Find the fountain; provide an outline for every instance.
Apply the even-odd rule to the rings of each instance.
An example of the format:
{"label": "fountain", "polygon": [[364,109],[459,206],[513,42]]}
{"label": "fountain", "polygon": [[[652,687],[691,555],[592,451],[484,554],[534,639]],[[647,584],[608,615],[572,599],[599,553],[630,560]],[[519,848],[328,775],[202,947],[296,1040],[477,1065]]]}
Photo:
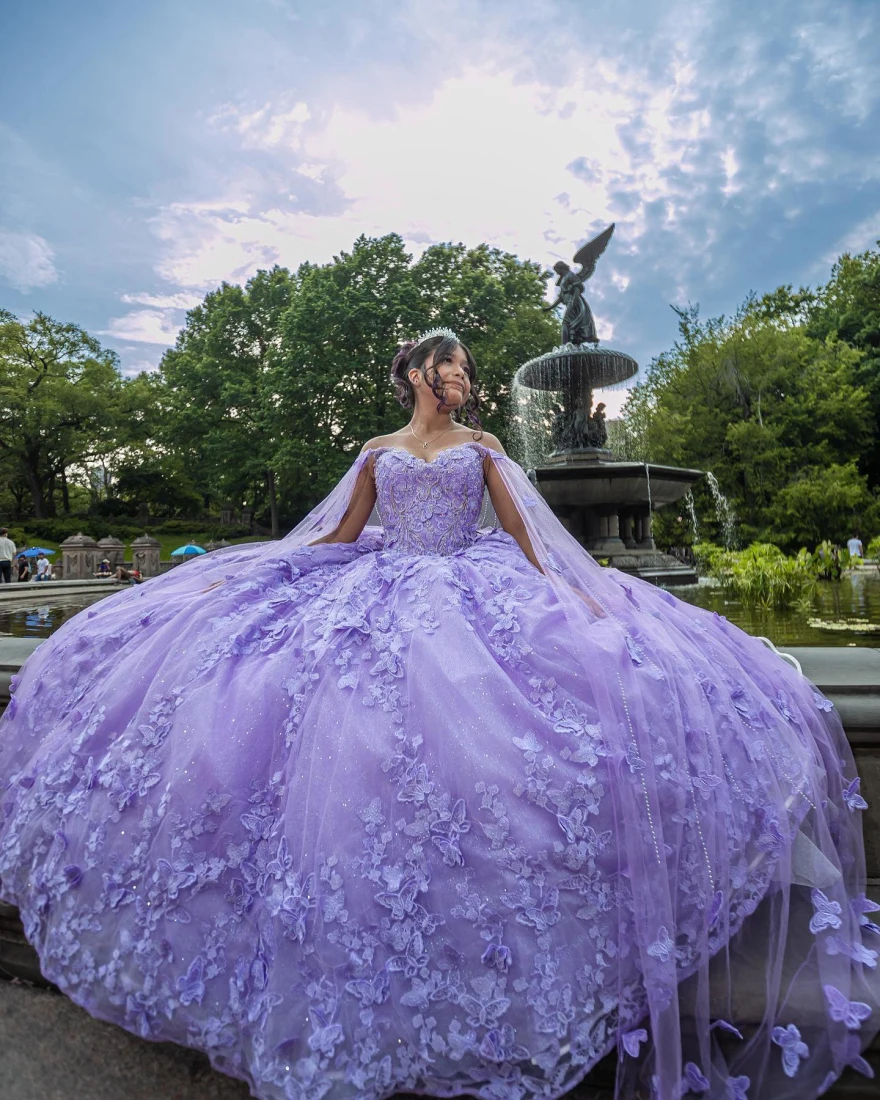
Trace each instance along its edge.
{"label": "fountain", "polygon": [[578,250],[573,261],[581,266],[577,272],[561,261],[554,265],[560,294],[548,310],[564,304],[561,346],[522,365],[514,377],[513,395],[521,455],[532,479],[564,525],[595,557],[607,558],[610,565],[660,584],[684,584],[696,582],[695,569],[656,549],[652,533],[652,512],[681,499],[702,475],[701,471],[620,459],[607,446],[608,438],[604,402],[593,407],[593,389],[619,386],[636,374],[639,365],[627,354],[599,345],[593,317],[582,291],[613,234],[613,224]]}

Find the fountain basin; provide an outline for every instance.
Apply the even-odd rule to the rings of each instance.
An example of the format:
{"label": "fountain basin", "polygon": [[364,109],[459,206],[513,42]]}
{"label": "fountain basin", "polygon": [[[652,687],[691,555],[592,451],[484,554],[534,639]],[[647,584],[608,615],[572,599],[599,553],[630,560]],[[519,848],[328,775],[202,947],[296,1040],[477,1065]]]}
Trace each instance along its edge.
{"label": "fountain basin", "polygon": [[697,575],[693,567],[657,550],[652,533],[652,511],[679,501],[703,474],[699,470],[616,460],[608,450],[594,449],[556,454],[532,471],[530,476],[550,506],[572,535],[595,557],[608,557],[611,566],[661,584],[694,584]]}
{"label": "fountain basin", "polygon": [[637,363],[630,355],[596,344],[566,344],[527,362],[517,371],[516,380],[523,387],[546,391],[564,391],[598,386],[605,387],[616,385],[634,376],[639,368]]}

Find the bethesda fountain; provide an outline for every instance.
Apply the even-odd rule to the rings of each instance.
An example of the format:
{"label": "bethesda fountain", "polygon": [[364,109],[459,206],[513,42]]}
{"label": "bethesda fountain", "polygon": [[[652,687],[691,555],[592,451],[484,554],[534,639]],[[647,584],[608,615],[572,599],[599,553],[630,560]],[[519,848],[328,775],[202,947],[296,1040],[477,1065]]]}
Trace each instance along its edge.
{"label": "bethesda fountain", "polygon": [[617,568],[662,584],[684,584],[696,581],[695,569],[656,548],[652,533],[652,512],[681,500],[703,472],[618,458],[609,447],[604,403],[593,404],[593,389],[619,386],[635,375],[639,366],[630,355],[600,345],[584,288],[614,232],[613,224],[580,248],[574,257],[577,271],[562,261],[556,263],[558,298],[546,310],[563,305],[562,345],[522,365],[514,377],[513,394],[521,454],[530,476],[561,521],[591,554]]}

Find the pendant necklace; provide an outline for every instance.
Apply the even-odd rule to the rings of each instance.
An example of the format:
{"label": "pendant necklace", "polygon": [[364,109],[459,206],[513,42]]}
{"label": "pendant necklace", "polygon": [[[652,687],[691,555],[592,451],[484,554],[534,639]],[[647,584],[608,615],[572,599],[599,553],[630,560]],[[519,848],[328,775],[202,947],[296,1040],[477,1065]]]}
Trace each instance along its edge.
{"label": "pendant necklace", "polygon": [[421,440],[416,434],[411,423],[409,426],[412,434],[422,445],[424,450],[428,448],[429,444],[440,438],[444,434],[458,425],[454,422],[436,436],[426,442]]}

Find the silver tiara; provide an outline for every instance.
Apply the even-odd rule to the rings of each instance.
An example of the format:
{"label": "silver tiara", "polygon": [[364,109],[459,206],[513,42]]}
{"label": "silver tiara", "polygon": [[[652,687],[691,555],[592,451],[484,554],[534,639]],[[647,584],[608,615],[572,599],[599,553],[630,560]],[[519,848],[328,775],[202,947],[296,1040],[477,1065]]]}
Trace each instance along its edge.
{"label": "silver tiara", "polygon": [[442,327],[438,327],[429,330],[419,335],[416,339],[416,344],[420,344],[429,339],[439,336],[451,339],[460,344],[459,336],[451,329]]}

